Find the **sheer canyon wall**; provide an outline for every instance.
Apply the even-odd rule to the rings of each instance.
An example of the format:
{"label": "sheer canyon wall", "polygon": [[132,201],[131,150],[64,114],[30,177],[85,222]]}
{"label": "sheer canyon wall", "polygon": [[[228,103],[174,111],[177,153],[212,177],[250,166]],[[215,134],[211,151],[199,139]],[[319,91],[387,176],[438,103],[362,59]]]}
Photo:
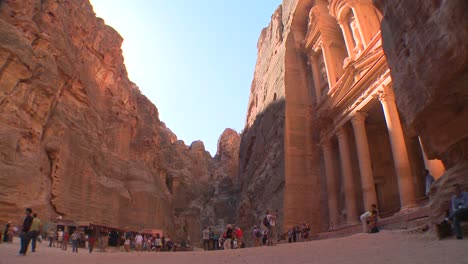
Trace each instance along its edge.
{"label": "sheer canyon wall", "polygon": [[0,1],[0,222],[11,220],[19,224],[25,207],[31,207],[45,222],[59,215],[66,219],[96,222],[107,225],[138,230],[142,227],[162,229],[175,238],[197,240],[200,236],[201,225],[214,225],[220,218],[230,223],[235,216],[235,200],[239,135],[233,130],[226,130],[220,138],[218,153],[213,159],[205,149],[202,142],[193,142],[189,148],[173,134],[159,119],[157,109],[127,77],[121,49],[122,37],[95,15],[88,1],[25,0],[21,1]]}
{"label": "sheer canyon wall", "polygon": [[381,10],[383,17],[381,28],[384,48],[394,83],[395,95],[400,112],[405,121],[423,140],[426,153],[428,157],[441,159],[448,170],[441,179],[435,183],[432,201],[433,222],[437,222],[445,217],[445,212],[449,206],[449,199],[453,192],[452,184],[461,183],[464,189],[468,189],[468,44],[468,2],[463,0],[443,1],[397,1],[375,0],[376,6]]}

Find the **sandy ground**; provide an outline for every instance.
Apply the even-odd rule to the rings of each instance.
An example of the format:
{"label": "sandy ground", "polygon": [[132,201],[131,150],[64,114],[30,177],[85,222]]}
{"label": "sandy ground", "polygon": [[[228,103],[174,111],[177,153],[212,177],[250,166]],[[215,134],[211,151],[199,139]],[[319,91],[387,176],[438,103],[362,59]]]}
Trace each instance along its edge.
{"label": "sandy ground", "polygon": [[0,244],[0,264],[23,263],[46,264],[65,263],[69,264],[78,263],[92,264],[151,263],[230,264],[239,264],[250,263],[261,264],[266,263],[270,264],[283,263],[287,264],[306,263],[338,263],[342,264],[353,263],[376,263],[380,264],[393,263],[428,264],[432,263],[449,264],[459,263],[468,264],[468,239],[460,240],[451,239],[438,241],[425,235],[410,235],[397,232],[383,231],[377,234],[359,234],[344,238],[289,244],[282,244],[272,247],[251,248],[225,251],[168,252],[120,253],[102,253],[98,252],[90,254],[82,248],[79,253],[72,253],[70,247],[67,252],[54,248],[48,248],[45,243],[40,244],[36,253],[28,252],[28,256],[17,256],[19,248],[19,240],[12,244]]}

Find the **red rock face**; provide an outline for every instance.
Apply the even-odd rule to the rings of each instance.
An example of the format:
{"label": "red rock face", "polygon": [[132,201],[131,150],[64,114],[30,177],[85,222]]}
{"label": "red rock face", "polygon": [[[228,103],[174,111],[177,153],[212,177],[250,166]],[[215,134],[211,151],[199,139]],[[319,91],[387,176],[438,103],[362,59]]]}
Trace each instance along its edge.
{"label": "red rock face", "polygon": [[383,45],[391,71],[397,103],[403,120],[418,134],[420,134],[429,158],[441,158],[447,169],[446,173],[434,184],[432,192],[432,218],[434,222],[438,222],[445,217],[445,212],[449,207],[449,201],[453,191],[452,185],[459,182],[464,189],[468,189],[468,178],[466,171],[468,156],[468,49],[466,44],[468,37],[468,2],[463,0],[443,1],[395,1],[377,0],[376,3],[383,15],[382,27]]}
{"label": "red rock face", "polygon": [[[203,204],[205,200],[212,201],[214,194],[211,189],[218,184],[214,179],[230,177],[236,173],[228,157],[236,157],[236,133],[223,142],[221,159],[213,160],[205,150],[202,142],[194,142],[189,149],[159,120],[157,109],[128,78],[124,65],[121,48],[122,39],[115,30],[96,17],[88,1],[28,1],[0,1],[0,125],[0,206],[0,221],[15,220],[18,224],[25,207],[31,207],[45,221],[58,215],[75,220],[88,220],[109,225],[133,229],[146,228],[160,228],[177,238],[197,239],[200,235],[200,210],[194,210],[197,200],[206,207],[213,207],[212,203]],[[214,223],[217,219],[210,215],[201,218],[207,223]]]}
{"label": "red rock face", "polygon": [[421,135],[429,158],[442,158],[447,167],[451,167],[456,159],[467,159],[468,119],[468,47],[466,43],[468,36],[468,18],[466,14],[468,7],[468,3],[462,0],[446,1],[407,1],[400,3],[392,1],[380,0],[376,2],[383,14],[382,29],[383,44],[394,83],[394,88],[398,107],[407,124],[412,127]]}

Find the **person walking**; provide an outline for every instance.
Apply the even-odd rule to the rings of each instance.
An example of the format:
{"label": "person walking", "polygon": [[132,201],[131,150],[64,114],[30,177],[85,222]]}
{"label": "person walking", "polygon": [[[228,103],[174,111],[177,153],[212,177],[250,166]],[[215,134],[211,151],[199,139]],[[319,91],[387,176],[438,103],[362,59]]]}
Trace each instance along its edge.
{"label": "person walking", "polygon": [[20,247],[19,255],[25,256],[27,252],[28,248],[31,238],[31,234],[30,229],[33,221],[33,217],[31,216],[32,212],[32,208],[26,208],[26,215],[24,219],[22,229],[21,228],[20,242],[21,246]]}
{"label": "person walking", "polygon": [[71,237],[72,243],[72,252],[78,253],[78,245],[79,237],[76,230],[72,233]]}
{"label": "person walking", "polygon": [[31,227],[31,238],[32,242],[31,243],[32,247],[31,251],[34,252],[36,252],[36,243],[41,231],[41,222],[39,218],[37,217],[37,213],[34,213],[33,216],[33,221]]}

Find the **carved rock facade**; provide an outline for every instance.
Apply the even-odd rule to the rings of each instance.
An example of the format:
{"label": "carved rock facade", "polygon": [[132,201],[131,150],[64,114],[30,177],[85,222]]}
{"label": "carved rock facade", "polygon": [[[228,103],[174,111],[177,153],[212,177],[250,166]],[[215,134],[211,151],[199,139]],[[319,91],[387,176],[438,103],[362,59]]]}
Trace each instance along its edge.
{"label": "carved rock facade", "polygon": [[[258,45],[258,58],[248,106],[246,127],[242,135],[240,151],[240,167],[241,195],[239,202],[239,216],[242,223],[257,224],[266,209],[279,209],[279,224],[283,232],[298,222],[309,222],[313,233],[337,229],[359,223],[359,215],[368,210],[371,204],[376,204],[385,218],[408,209],[425,206],[427,202],[423,169],[427,167],[436,179],[440,179],[445,170],[465,160],[466,123],[466,49],[460,47],[466,39],[466,4],[461,1],[419,1],[403,4],[378,1],[384,13],[384,17],[371,0],[285,0],[272,17],[270,25],[262,31]],[[447,66],[453,57],[454,69]],[[438,39],[443,39],[442,43],[431,46]],[[448,71],[445,75],[439,72],[441,67]],[[379,28],[383,18],[383,34]],[[423,15],[417,20],[420,11]],[[456,28],[449,26],[458,23]],[[460,123],[459,129],[453,126]]]}

